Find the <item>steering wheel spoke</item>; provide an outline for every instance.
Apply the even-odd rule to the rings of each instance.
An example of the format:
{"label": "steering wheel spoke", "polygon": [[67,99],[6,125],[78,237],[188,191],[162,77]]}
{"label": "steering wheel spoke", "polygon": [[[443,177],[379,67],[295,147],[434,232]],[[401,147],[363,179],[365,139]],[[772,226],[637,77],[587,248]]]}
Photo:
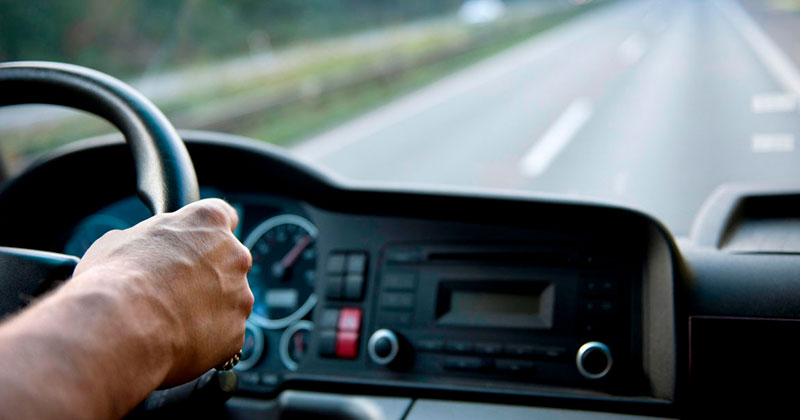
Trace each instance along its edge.
{"label": "steering wheel spoke", "polygon": [[16,311],[28,304],[33,298],[42,294],[59,282],[68,279],[72,274],[79,261],[76,257],[63,254],[18,248],[0,247],[0,299],[0,314],[8,314]]}

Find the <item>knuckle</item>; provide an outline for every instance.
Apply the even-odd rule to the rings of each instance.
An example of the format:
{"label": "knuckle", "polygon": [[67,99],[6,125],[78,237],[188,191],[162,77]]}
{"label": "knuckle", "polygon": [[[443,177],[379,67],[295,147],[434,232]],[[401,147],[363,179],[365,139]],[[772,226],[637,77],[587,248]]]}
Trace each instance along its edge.
{"label": "knuckle", "polygon": [[111,229],[102,235],[99,239],[102,240],[112,240],[117,237],[121,234],[122,230],[118,229]]}
{"label": "knuckle", "polygon": [[195,212],[196,216],[202,220],[216,225],[227,225],[228,223],[229,215],[222,206],[215,202],[208,200],[210,201],[205,201],[200,205],[196,205]]}
{"label": "knuckle", "polygon": [[237,247],[237,254],[236,256],[238,264],[237,267],[241,269],[245,272],[249,271],[252,265],[252,255],[249,249],[239,243]]}
{"label": "knuckle", "polygon": [[249,287],[245,286],[245,296],[243,300],[243,306],[245,310],[248,315],[252,312],[252,310],[255,300],[254,296],[252,292]]}

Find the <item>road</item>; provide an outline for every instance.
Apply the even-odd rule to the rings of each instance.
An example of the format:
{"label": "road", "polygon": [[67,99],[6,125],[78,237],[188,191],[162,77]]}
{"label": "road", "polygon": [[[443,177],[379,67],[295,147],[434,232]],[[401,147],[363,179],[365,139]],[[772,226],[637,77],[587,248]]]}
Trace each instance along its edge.
{"label": "road", "polygon": [[[599,8],[477,64],[309,140],[292,149],[300,158],[319,163],[346,177],[369,181],[469,186],[529,190],[600,199],[640,208],[663,221],[674,234],[685,237],[702,202],[719,184],[735,182],[799,183],[800,169],[796,139],[800,131],[800,79],[795,62],[765,29],[759,17],[739,2],[720,0],[621,0]],[[796,43],[800,36],[799,24],[781,32]]]}

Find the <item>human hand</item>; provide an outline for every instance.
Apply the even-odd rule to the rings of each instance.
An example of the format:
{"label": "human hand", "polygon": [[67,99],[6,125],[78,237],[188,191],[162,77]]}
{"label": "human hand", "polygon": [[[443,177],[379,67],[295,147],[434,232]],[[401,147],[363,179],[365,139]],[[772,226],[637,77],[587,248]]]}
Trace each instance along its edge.
{"label": "human hand", "polygon": [[121,305],[136,305],[138,319],[134,327],[144,329],[143,334],[150,340],[157,337],[165,342],[155,344],[169,364],[162,386],[176,385],[192,379],[229,358],[241,348],[244,338],[245,322],[251,311],[254,299],[245,277],[252,263],[250,251],[240,243],[232,233],[238,223],[238,216],[231,206],[219,199],[208,199],[193,203],[173,213],[159,214],[125,231],[111,231],[94,243],[86,253],[75,270],[72,281],[64,287],[93,287],[116,296]]}

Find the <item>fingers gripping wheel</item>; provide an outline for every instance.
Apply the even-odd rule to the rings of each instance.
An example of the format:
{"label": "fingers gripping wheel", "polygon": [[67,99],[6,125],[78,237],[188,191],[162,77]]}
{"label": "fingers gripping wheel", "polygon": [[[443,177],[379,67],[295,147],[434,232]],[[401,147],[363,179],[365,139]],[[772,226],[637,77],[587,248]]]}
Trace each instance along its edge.
{"label": "fingers gripping wheel", "polygon": [[185,146],[174,128],[163,114],[147,99],[128,85],[113,77],[87,68],[60,63],[42,62],[13,62],[0,64],[0,106],[33,103],[59,105],[83,110],[108,120],[122,132],[132,152],[136,171],[138,194],[154,214],[173,211],[199,199],[199,190],[194,168]]}
{"label": "fingers gripping wheel", "polygon": [[[0,64],[0,106],[37,103],[63,106],[79,109],[106,119],[121,131],[132,153],[135,167],[138,194],[153,214],[175,211],[186,205],[199,199],[199,189],[195,171],[186,147],[174,128],[160,110],[146,98],[128,85],[113,77],[84,67],[52,62],[13,62]],[[20,267],[29,265],[36,260],[15,249],[1,249],[0,254],[14,256]],[[235,374],[228,372],[239,360],[240,352],[221,366],[216,378],[232,378],[235,389]],[[7,284],[2,277],[16,271],[7,265],[0,275],[0,284]],[[184,386],[193,389],[206,389],[200,385],[202,377]],[[230,396],[231,392],[221,392],[227,387],[214,385],[215,392],[225,396],[223,400]],[[230,384],[230,380],[208,382],[214,384]],[[141,407],[141,413],[153,412],[146,407]],[[161,405],[156,404],[153,409],[158,410]],[[49,263],[59,268],[61,265]],[[47,261],[52,259],[38,258]]]}

